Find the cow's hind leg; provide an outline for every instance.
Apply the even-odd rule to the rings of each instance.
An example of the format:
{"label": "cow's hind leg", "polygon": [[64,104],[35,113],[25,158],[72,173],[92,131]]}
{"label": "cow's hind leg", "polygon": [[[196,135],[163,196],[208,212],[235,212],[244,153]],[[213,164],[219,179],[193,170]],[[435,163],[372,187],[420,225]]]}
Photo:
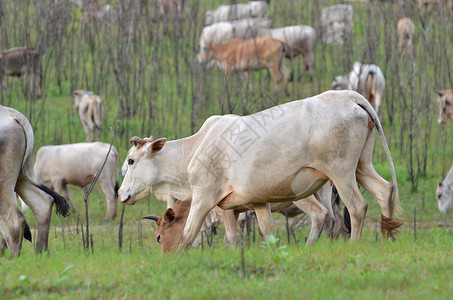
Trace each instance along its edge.
{"label": "cow's hind leg", "polygon": [[351,240],[358,240],[361,236],[362,231],[364,223],[366,213],[368,205],[358,188],[355,178],[355,176],[353,180],[347,180],[347,176],[343,176],[333,181],[342,200],[349,211],[351,220]]}
{"label": "cow's hind leg", "polygon": [[382,178],[374,169],[372,165],[368,165],[357,169],[357,178],[359,183],[374,196],[381,208],[381,231],[384,237],[386,236],[394,239],[393,235],[398,232],[397,230],[403,223],[399,221],[392,220],[397,206],[392,202],[396,201],[394,194],[396,192],[393,185]]}
{"label": "cow's hind leg", "polygon": [[359,183],[374,196],[381,208],[382,217],[381,228],[383,234],[392,237],[398,227],[402,225],[402,222],[392,220],[394,214],[399,212],[400,209],[397,192],[396,188],[390,183],[381,177],[375,170],[372,164],[373,150],[374,147],[373,130],[370,130],[369,136],[361,155],[359,161],[356,172],[356,176]]}
{"label": "cow's hind leg", "polygon": [[110,180],[107,178],[102,178],[101,182],[101,186],[102,190],[106,197],[107,203],[107,209],[105,219],[107,222],[112,220],[116,217],[117,213],[117,198],[115,194],[114,182]]}
{"label": "cow's hind leg", "polygon": [[54,201],[52,197],[43,191],[36,187],[25,179],[21,178],[18,182],[16,186],[16,190],[24,201],[30,208],[36,217],[38,229],[38,236],[36,244],[36,251],[41,252],[47,250],[48,246],[48,240],[50,225],[52,209]]}
{"label": "cow's hind leg", "polygon": [[328,211],[323,205],[322,206],[312,194],[311,196],[299,200],[294,202],[295,205],[307,214],[310,218],[312,222],[312,226],[307,242],[308,245],[313,245],[317,238],[321,235],[322,229],[328,215]]}
{"label": "cow's hind leg", "polygon": [[[3,192],[2,198],[0,202],[0,230],[11,255],[11,257],[18,256],[20,253],[23,238],[26,222],[25,218],[20,211],[17,205],[14,191]],[[1,190],[5,191],[5,189],[0,189]]]}

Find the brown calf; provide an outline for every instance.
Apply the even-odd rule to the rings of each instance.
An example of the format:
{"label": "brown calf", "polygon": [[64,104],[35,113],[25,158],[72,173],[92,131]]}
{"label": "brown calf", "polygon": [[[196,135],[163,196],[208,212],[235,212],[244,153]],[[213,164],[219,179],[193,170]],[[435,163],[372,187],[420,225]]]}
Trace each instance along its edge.
{"label": "brown calf", "polygon": [[232,71],[239,71],[243,72],[249,83],[249,77],[247,72],[256,70],[267,69],[272,75],[275,84],[273,92],[276,93],[283,78],[284,90],[288,94],[287,86],[289,77],[289,73],[284,64],[285,53],[287,46],[281,41],[277,39],[268,37],[243,40],[234,39],[225,44],[210,44],[202,50],[202,60],[206,62],[216,60],[225,72],[227,82]]}

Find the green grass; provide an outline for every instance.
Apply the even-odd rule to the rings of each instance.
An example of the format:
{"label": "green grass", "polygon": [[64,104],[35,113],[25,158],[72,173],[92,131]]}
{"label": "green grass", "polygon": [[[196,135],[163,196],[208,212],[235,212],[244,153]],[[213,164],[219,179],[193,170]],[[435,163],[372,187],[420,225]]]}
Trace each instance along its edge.
{"label": "green grass", "polygon": [[[95,228],[94,254],[82,250],[78,235],[66,233],[66,249],[62,244],[61,232],[56,238],[51,233],[52,252],[48,255],[35,255],[30,247],[26,246],[21,257],[15,260],[2,259],[0,291],[7,298],[39,298],[43,297],[94,298],[108,299],[113,298],[163,297],[176,299],[237,298],[243,299],[252,298],[268,299],[279,297],[318,299],[368,298],[372,299],[393,298],[405,299],[448,298],[452,291],[451,282],[453,278],[453,242],[451,230],[447,228],[424,229],[418,232],[418,239],[414,241],[413,234],[408,231],[402,233],[396,242],[383,241],[380,237],[376,242],[373,230],[365,230],[361,241],[356,244],[326,240],[323,236],[314,247],[293,244],[286,248],[288,255],[277,263],[275,258],[277,250],[261,249],[257,244],[244,248],[245,270],[241,265],[241,247],[223,249],[218,242],[214,248],[196,249],[180,255],[168,254],[162,255],[156,247],[157,243],[149,240],[152,233],[149,224],[144,224],[144,246],[138,246],[133,236],[130,249],[128,241],[120,254],[114,239],[109,236],[117,227]],[[126,236],[135,234],[129,231]]]}

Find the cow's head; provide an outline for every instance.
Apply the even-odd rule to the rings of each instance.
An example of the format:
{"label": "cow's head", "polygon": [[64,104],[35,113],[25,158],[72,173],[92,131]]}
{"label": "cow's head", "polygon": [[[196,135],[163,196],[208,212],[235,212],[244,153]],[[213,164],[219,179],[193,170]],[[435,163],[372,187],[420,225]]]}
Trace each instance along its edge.
{"label": "cow's head", "polygon": [[153,186],[161,182],[161,172],[159,158],[160,153],[167,140],[165,138],[155,139],[153,137],[142,139],[138,137],[134,137],[129,141],[134,144],[134,145],[127,157],[127,170],[122,184],[118,192],[120,201],[126,204],[135,204],[136,201],[145,197],[153,193]]}
{"label": "cow's head", "polygon": [[83,90],[77,90],[73,92],[74,100],[73,108],[76,109],[78,109],[83,96],[85,93],[85,91]]}
{"label": "cow's head", "polygon": [[333,79],[332,84],[332,89],[335,90],[343,90],[348,89],[348,87],[349,81],[347,76],[337,76]]}
{"label": "cow's head", "polygon": [[441,181],[441,182],[438,183],[436,191],[436,198],[438,205],[439,211],[444,214],[453,207],[453,192],[452,190],[448,185]]}
{"label": "cow's head", "polygon": [[191,201],[177,201],[172,208],[168,208],[165,212],[163,217],[152,215],[144,216],[143,219],[150,219],[156,221],[157,227],[155,231],[155,236],[156,240],[159,244],[160,248],[162,252],[168,252],[173,250],[177,248],[180,244],[181,237],[185,226],[190,209]]}
{"label": "cow's head", "polygon": [[436,90],[439,96],[438,101],[439,112],[438,123],[444,125],[451,121],[453,117],[453,90]]}

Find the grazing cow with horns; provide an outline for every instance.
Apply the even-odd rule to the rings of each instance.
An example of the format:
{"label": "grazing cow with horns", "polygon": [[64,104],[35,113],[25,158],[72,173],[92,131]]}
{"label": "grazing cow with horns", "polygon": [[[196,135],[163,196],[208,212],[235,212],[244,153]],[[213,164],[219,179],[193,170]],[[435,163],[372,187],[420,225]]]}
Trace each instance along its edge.
{"label": "grazing cow with horns", "polygon": [[[183,201],[192,200],[191,209],[180,240],[180,248],[190,248],[208,212],[217,205],[224,210],[246,205],[253,206],[261,227],[270,214],[268,203],[295,201],[313,194],[329,179],[333,181],[343,202],[349,211],[351,220],[351,240],[360,239],[368,205],[357,186],[357,181],[375,197],[381,208],[381,230],[384,235],[392,237],[402,223],[392,219],[400,208],[399,204],[395,170],[388,146],[377,114],[366,99],[355,91],[329,91],[307,99],[289,102],[248,116],[225,115],[209,117],[198,132],[189,137],[168,142],[165,138],[143,140],[136,138],[131,140],[137,144],[128,156],[128,170],[119,191],[120,202],[131,205],[140,199],[154,193],[168,194]],[[372,162],[374,142],[374,126],[378,131],[391,171],[393,184],[383,179],[374,169]]]}
{"label": "grazing cow with horns", "polygon": [[42,184],[35,180],[33,165],[34,161],[33,157],[34,139],[32,127],[26,118],[16,110],[0,105],[0,221],[0,231],[3,237],[0,246],[0,253],[4,252],[6,245],[12,256],[20,255],[23,236],[31,241],[31,234],[25,219],[17,206],[16,191],[30,208],[36,217],[38,229],[38,238],[35,249],[39,252],[47,249],[52,207],[55,202],[57,209],[57,213],[66,216],[70,208],[65,199]]}

